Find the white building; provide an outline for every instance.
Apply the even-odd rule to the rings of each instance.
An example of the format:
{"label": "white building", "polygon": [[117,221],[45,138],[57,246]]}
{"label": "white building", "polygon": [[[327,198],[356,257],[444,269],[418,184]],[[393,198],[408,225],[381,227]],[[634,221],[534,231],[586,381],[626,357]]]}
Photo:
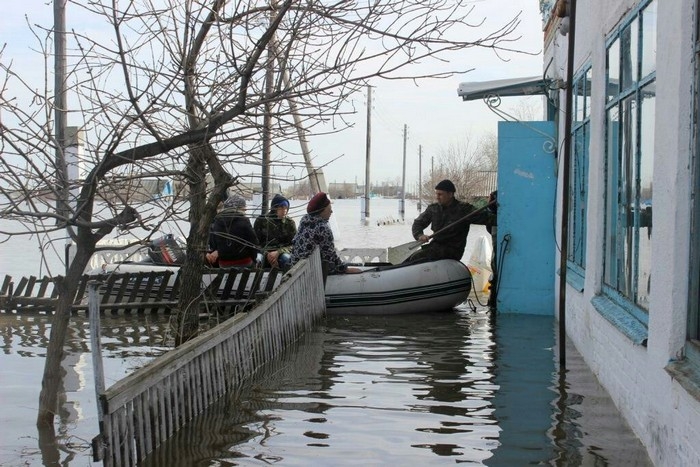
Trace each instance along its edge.
{"label": "white building", "polygon": [[[544,21],[544,76],[562,85],[548,91],[556,112],[558,147],[566,147],[566,84],[573,86],[568,190],[562,189],[566,182],[561,149],[557,188],[557,225],[562,225],[562,193],[569,193],[565,304],[566,332],[644,445],[654,464],[662,466],[700,466],[700,244],[700,109],[698,96],[700,87],[700,0],[540,0]],[[568,41],[574,36],[573,79],[568,82]]]}

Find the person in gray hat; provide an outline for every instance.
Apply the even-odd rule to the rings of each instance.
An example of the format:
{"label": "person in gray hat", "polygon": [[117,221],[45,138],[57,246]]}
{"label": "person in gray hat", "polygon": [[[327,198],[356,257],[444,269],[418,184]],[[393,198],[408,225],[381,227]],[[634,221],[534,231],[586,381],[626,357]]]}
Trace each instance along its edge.
{"label": "person in gray hat", "polygon": [[[435,187],[436,202],[429,205],[414,221],[412,225],[412,234],[415,239],[424,243],[421,248],[410,256],[405,262],[414,262],[420,260],[427,260],[450,259],[461,260],[465,250],[467,238],[471,224],[481,224],[489,226],[495,224],[495,217],[487,209],[477,213],[477,208],[469,203],[458,200],[455,196],[456,188],[452,181],[446,179],[439,182]],[[435,234],[431,236],[426,235],[424,231],[429,225]],[[473,217],[457,222],[471,213],[475,213]]]}
{"label": "person in gray hat", "polygon": [[250,266],[254,264],[258,253],[258,240],[249,219],[245,215],[246,199],[237,194],[233,194],[224,201],[222,210],[216,215],[210,231],[209,244],[209,251],[206,256],[207,261],[212,265],[217,265],[221,267],[242,266]]}

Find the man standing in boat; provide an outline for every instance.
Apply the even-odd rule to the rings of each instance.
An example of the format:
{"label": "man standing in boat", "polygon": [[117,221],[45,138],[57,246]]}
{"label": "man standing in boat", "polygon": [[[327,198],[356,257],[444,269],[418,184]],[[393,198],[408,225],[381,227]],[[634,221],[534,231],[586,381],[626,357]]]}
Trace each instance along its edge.
{"label": "man standing in boat", "polygon": [[[465,250],[467,238],[471,224],[495,225],[495,216],[488,209],[480,210],[469,203],[458,200],[455,196],[456,188],[452,181],[445,179],[438,183],[435,187],[436,202],[429,205],[414,221],[412,225],[412,235],[418,241],[424,243],[421,249],[411,255],[406,261],[449,259],[461,260]],[[435,234],[429,236],[423,232],[429,225]]]}

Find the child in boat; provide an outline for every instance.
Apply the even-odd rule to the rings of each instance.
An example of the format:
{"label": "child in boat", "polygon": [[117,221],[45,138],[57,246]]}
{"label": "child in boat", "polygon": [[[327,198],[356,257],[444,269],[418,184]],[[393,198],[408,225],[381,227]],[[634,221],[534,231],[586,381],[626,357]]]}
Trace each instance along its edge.
{"label": "child in boat", "polygon": [[242,196],[235,194],[225,199],[223,208],[216,216],[212,225],[209,239],[210,251],[205,257],[210,264],[222,267],[241,266],[250,266],[254,264],[258,253],[258,241],[250,221],[245,215],[246,201]]}
{"label": "child in boat", "polygon": [[267,267],[286,269],[290,266],[291,261],[292,241],[297,232],[295,221],[288,216],[289,206],[289,202],[285,197],[280,194],[276,194],[271,201],[271,208],[269,212],[260,216],[255,220],[254,229],[259,242],[264,252],[264,266]]}
{"label": "child in boat", "polygon": [[304,258],[308,258],[316,247],[320,248],[321,261],[328,265],[328,274],[351,273],[363,272],[359,268],[347,266],[337,254],[334,244],[334,237],[328,221],[332,214],[331,201],[325,193],[320,192],[309,200],[307,207],[307,214],[303,216],[300,222],[298,231],[293,240],[292,259],[292,265]]}

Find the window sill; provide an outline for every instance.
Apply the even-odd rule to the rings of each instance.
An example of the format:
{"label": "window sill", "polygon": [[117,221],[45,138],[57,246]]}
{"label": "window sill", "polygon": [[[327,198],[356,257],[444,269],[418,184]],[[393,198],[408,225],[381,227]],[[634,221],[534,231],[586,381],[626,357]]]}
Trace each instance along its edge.
{"label": "window sill", "polygon": [[665,371],[684,389],[693,397],[700,402],[700,369],[697,365],[690,362],[688,358],[684,358],[683,360],[670,362],[665,368]]}
{"label": "window sill", "polygon": [[583,292],[585,279],[583,275],[579,271],[572,268],[568,266],[566,280],[567,284],[575,290],[579,292]]}
{"label": "window sill", "polygon": [[607,320],[634,343],[638,345],[646,346],[648,337],[648,330],[646,325],[638,320],[629,312],[619,305],[615,303],[605,296],[599,295],[590,300],[593,307]]}

